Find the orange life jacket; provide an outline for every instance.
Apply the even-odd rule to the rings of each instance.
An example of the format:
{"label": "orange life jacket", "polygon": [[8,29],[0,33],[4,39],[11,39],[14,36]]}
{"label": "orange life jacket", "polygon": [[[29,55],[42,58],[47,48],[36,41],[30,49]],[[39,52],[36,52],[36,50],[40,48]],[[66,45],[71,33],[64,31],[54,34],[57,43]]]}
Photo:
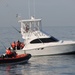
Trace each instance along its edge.
{"label": "orange life jacket", "polygon": [[7,49],[6,52],[7,55],[11,55],[12,54],[11,50]]}

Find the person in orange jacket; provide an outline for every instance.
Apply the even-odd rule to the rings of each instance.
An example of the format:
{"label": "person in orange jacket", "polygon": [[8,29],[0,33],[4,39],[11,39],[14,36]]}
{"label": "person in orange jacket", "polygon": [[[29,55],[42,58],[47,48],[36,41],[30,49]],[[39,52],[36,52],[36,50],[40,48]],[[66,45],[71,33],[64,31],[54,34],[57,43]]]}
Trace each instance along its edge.
{"label": "person in orange jacket", "polygon": [[11,58],[16,56],[16,53],[11,51],[10,47],[6,49],[6,56]]}
{"label": "person in orange jacket", "polygon": [[15,41],[11,43],[11,46],[13,50],[16,50],[16,45]]}

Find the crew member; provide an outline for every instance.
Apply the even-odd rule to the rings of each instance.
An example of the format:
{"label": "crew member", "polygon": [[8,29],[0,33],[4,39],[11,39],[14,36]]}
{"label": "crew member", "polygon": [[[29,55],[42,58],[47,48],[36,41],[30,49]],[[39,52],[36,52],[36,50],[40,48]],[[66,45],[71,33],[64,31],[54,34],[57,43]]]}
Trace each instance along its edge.
{"label": "crew member", "polygon": [[15,41],[11,43],[11,46],[13,50],[16,50],[16,45]]}
{"label": "crew member", "polygon": [[18,50],[20,50],[20,46],[21,42],[19,40],[16,42],[16,46]]}
{"label": "crew member", "polygon": [[16,53],[11,51],[10,47],[6,49],[6,56],[11,58],[16,56]]}
{"label": "crew member", "polygon": [[25,46],[23,42],[20,43],[20,48],[23,49],[24,47]]}

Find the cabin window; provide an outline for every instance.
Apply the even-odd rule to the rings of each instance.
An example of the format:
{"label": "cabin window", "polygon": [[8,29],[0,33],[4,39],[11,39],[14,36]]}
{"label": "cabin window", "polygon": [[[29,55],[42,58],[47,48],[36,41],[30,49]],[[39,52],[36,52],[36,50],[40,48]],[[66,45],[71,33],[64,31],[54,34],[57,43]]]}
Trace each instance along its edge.
{"label": "cabin window", "polygon": [[30,42],[31,44],[38,43],[48,43],[53,42],[57,42],[60,41],[52,36],[49,38],[40,38],[33,40]]}

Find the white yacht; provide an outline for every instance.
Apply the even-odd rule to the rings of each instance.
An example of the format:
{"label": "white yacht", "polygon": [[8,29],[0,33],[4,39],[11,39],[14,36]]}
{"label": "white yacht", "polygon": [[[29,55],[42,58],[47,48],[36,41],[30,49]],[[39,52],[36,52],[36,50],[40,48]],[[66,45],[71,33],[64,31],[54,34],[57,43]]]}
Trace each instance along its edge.
{"label": "white yacht", "polygon": [[49,55],[62,54],[67,53],[71,53],[75,52],[75,41],[65,41],[59,40],[52,36],[48,36],[47,34],[43,33],[41,27],[42,29],[41,24],[41,19],[36,19],[33,17],[30,18],[32,19],[24,20],[19,20],[19,21],[21,24],[21,31],[22,37],[24,40],[24,44],[25,44],[24,48],[20,50],[16,50],[17,53],[21,54],[22,53],[26,53],[24,52],[29,53],[33,56]]}

